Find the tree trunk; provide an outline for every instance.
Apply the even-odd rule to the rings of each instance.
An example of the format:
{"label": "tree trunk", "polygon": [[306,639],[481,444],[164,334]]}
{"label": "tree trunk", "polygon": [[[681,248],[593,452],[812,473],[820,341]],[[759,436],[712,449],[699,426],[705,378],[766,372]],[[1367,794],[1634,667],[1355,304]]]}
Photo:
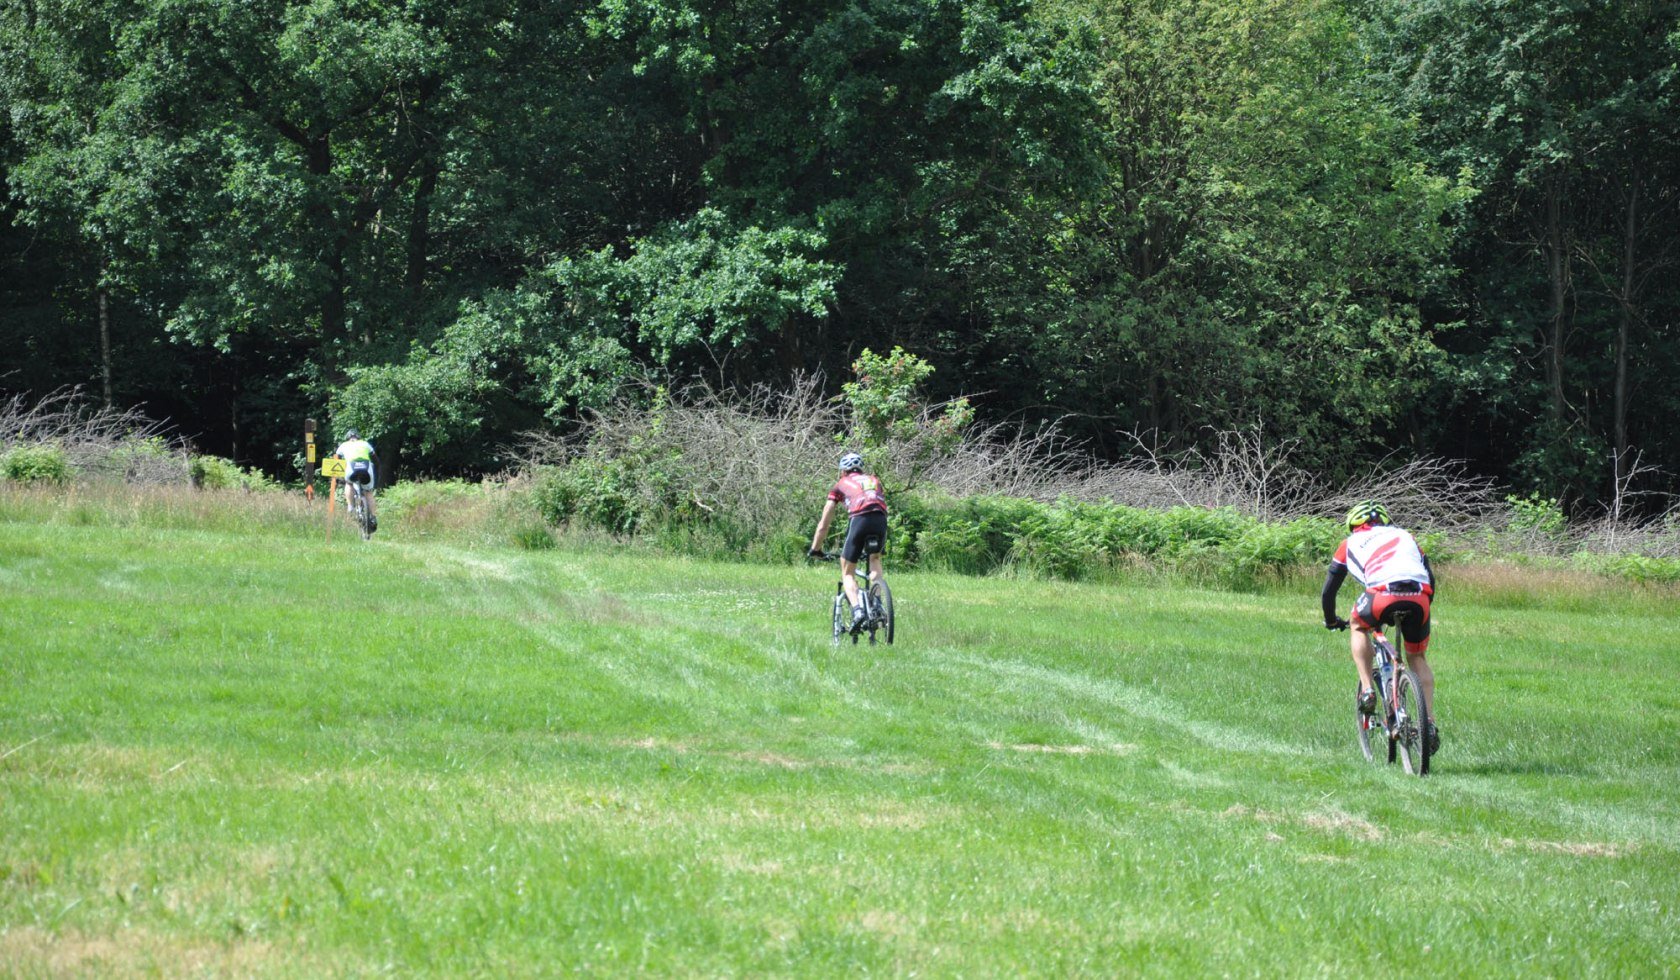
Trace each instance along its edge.
{"label": "tree trunk", "polygon": [[97,298],[100,340],[101,369],[103,404],[109,411],[113,406],[112,372],[110,334],[109,291],[102,281],[106,263],[101,261],[101,281],[97,288]]}
{"label": "tree trunk", "polygon": [[1548,267],[1551,290],[1551,312],[1546,370],[1553,419],[1560,431],[1565,427],[1568,404],[1565,397],[1563,372],[1566,330],[1569,265],[1564,239],[1562,208],[1562,193],[1557,179],[1549,182],[1546,206]]}
{"label": "tree trunk", "polygon": [[418,305],[425,282],[429,244],[429,223],[432,197],[439,178],[440,167],[434,156],[426,160],[416,192],[408,229],[405,283],[410,304]]}
{"label": "tree trunk", "polygon": [[[345,256],[348,246],[348,237],[341,229],[331,232],[328,252],[324,258],[327,274],[326,288],[320,299],[322,342],[325,349],[324,359],[328,374],[336,380],[343,380],[337,370],[338,359],[334,347],[344,337],[346,329]],[[333,158],[330,138],[327,134],[308,138],[306,149],[307,168],[312,175],[325,181],[332,174]],[[311,205],[308,210],[312,218],[323,228],[340,228],[340,219],[331,206],[323,200]]]}
{"label": "tree trunk", "polygon": [[1630,187],[1624,226],[1624,246],[1620,307],[1615,345],[1615,368],[1613,392],[1613,436],[1614,442],[1613,473],[1618,495],[1622,484],[1624,457],[1628,448],[1627,425],[1629,387],[1628,382],[1628,349],[1634,312],[1635,264],[1640,196],[1640,175],[1636,165]]}
{"label": "tree trunk", "polygon": [[1148,428],[1154,433],[1157,440],[1161,439],[1163,420],[1161,405],[1162,397],[1161,392],[1160,373],[1151,367],[1148,374],[1145,410]]}
{"label": "tree trunk", "polygon": [[240,391],[238,377],[238,367],[234,366],[233,380],[230,387],[229,406],[230,442],[230,458],[237,463],[241,460],[242,446],[242,437],[240,425]]}

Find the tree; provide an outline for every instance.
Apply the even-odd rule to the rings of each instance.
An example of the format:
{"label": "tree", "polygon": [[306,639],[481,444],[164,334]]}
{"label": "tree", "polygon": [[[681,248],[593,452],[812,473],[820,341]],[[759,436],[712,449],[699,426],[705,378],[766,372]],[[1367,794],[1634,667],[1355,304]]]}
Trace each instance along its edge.
{"label": "tree", "polygon": [[1372,5],[1371,35],[1390,91],[1420,119],[1429,149],[1469,172],[1480,193],[1455,241],[1465,272],[1443,313],[1472,323],[1463,336],[1465,417],[1515,451],[1509,455],[1494,447],[1529,483],[1550,493],[1588,497],[1617,477],[1635,438],[1668,439],[1665,426],[1630,432],[1629,421],[1673,409],[1659,388],[1647,413],[1633,408],[1638,384],[1629,351],[1644,345],[1653,379],[1675,365],[1664,343],[1642,341],[1638,332],[1663,330],[1659,310],[1676,302],[1659,274],[1676,259],[1661,228],[1676,202],[1677,158],[1673,33],[1680,24],[1680,6],[1665,0],[1549,0],[1525,4],[1485,4],[1456,0],[1410,0]]}
{"label": "tree", "polygon": [[1415,148],[1413,131],[1364,84],[1361,48],[1352,22],[1337,3],[1233,4],[1203,0],[1143,0],[1120,4],[1064,3],[1060,10],[1089,18],[1102,37],[1105,58],[1098,78],[1107,119],[1106,179],[1063,239],[1067,302],[1037,343],[1047,395],[1062,405],[1111,405],[1110,426],[1153,429],[1165,440],[1192,444],[1215,430],[1263,421],[1274,437],[1300,437],[1315,463],[1328,467],[1391,443],[1404,432],[1422,381],[1442,370],[1434,336],[1420,324],[1417,305],[1448,244],[1446,221],[1469,192],[1430,165]]}

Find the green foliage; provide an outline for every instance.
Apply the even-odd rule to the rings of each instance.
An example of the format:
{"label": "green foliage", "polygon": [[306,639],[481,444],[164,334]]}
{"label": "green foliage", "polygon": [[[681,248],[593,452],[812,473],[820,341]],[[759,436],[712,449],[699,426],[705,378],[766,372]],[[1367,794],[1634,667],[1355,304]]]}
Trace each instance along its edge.
{"label": "green foliage", "polygon": [[597,529],[616,535],[632,535],[675,523],[692,516],[692,510],[676,492],[677,482],[672,472],[646,457],[626,456],[609,459],[585,456],[566,466],[547,469],[537,475],[532,493],[538,511],[549,524],[561,526],[574,524]]}
{"label": "green foliage", "polygon": [[867,448],[881,448],[891,440],[903,441],[914,437],[920,408],[918,390],[935,369],[924,360],[896,347],[885,358],[865,349],[851,365],[855,380],[844,383],[841,389],[850,406],[853,420],[852,437]]}
{"label": "green foliage", "polygon": [[[1064,500],[1048,504],[1020,498],[981,496],[958,499],[907,491],[892,498],[888,551],[894,563],[976,575],[1010,569],[1034,576],[1074,580],[1105,576],[1133,564],[1219,575],[1230,581],[1244,582],[1325,561],[1340,538],[1337,523],[1313,518],[1272,526],[1229,509],[1177,508],[1158,510]],[[802,554],[809,539],[801,535],[811,516],[794,498],[782,510],[760,514],[752,527],[743,529],[691,505],[679,491],[684,479],[673,466],[644,457],[583,457],[566,466],[546,469],[536,476],[531,493],[534,507],[551,526],[603,531],[618,536],[647,535],[669,549],[708,555],[746,555],[782,561]]]}
{"label": "green foliage", "polygon": [[514,546],[526,551],[538,551],[551,550],[557,547],[557,542],[551,529],[539,519],[524,519],[511,524],[507,528],[507,537]]}
{"label": "green foliage", "polygon": [[1510,528],[1515,531],[1533,533],[1554,539],[1562,538],[1568,531],[1567,518],[1558,499],[1542,497],[1537,493],[1532,493],[1525,497],[1508,496],[1504,499],[1511,509]]}
{"label": "green foliage", "polygon": [[865,383],[856,435],[866,446],[904,437],[915,406],[983,392],[920,425],[930,453],[971,422],[1056,420],[1111,458],[1131,448],[1116,432],[1152,431],[1164,447],[1205,449],[1211,432],[1254,425],[1301,441],[1300,459],[1331,475],[1348,475],[1399,446],[1454,458],[1575,507],[1606,495],[1632,453],[1653,466],[1637,490],[1673,489],[1680,397],[1664,380],[1680,370],[1680,294],[1666,237],[1680,196],[1678,9],[1666,2],[1371,0],[818,0],[797,4],[611,0],[576,7],[519,0],[391,3],[35,0],[0,6],[0,158],[8,194],[0,206],[0,340],[31,385],[82,384],[97,374],[99,309],[110,326],[113,398],[189,423],[203,445],[277,470],[296,448],[295,420],[322,410],[378,433],[406,470],[485,472],[517,434],[545,425],[564,430],[647,377],[716,377],[719,387],[777,382],[798,371],[840,378],[858,351],[913,350],[936,373]]}
{"label": "green foliage", "polygon": [[770,228],[735,222],[716,209],[704,209],[692,218],[664,223],[654,234],[627,242],[627,256],[610,247],[556,260],[532,272],[516,288],[490,290],[482,298],[463,301],[455,317],[430,344],[414,344],[402,363],[377,363],[350,367],[351,384],[335,394],[335,418],[368,431],[395,434],[406,444],[433,458],[459,458],[471,465],[485,465],[488,448],[474,441],[522,422],[529,427],[544,419],[561,422],[580,409],[602,407],[626,384],[699,348],[722,352],[763,340],[801,321],[825,316],[833,295],[836,267],[815,257],[824,243],[820,234],[790,226]]}
{"label": "green foliage", "polygon": [[60,485],[68,483],[73,478],[73,471],[68,458],[62,447],[55,445],[15,444],[0,455],[0,477],[10,482]]}
{"label": "green foliage", "polygon": [[1680,559],[1636,554],[1605,554],[1582,552],[1572,556],[1571,564],[1601,574],[1613,576],[1636,582],[1670,584],[1680,582]]}
{"label": "green foliage", "polygon": [[192,456],[188,464],[188,473],[193,486],[202,490],[227,490],[266,491],[278,489],[278,483],[255,468],[243,468],[232,461],[221,457],[206,455]]}
{"label": "green foliage", "polygon": [[896,346],[884,357],[866,348],[850,366],[855,378],[841,386],[852,415],[852,439],[863,447],[873,449],[885,448],[889,443],[918,440],[925,444],[924,453],[935,455],[947,453],[958,444],[973,419],[973,410],[967,398],[958,398],[942,406],[939,415],[927,416],[923,385],[934,372],[932,364]]}
{"label": "green foliage", "polygon": [[1440,393],[1442,434],[1468,440],[1492,466],[1506,468],[1517,485],[1570,501],[1603,496],[1616,469],[1615,456],[1631,447],[1672,460],[1679,445],[1671,419],[1680,406],[1667,380],[1680,366],[1672,323],[1680,295],[1669,275],[1669,222],[1680,181],[1680,113],[1674,48],[1657,42],[1680,28],[1680,8],[1665,2],[1584,3],[1566,0],[1491,5],[1470,0],[1411,0],[1401,4],[1364,4],[1370,18],[1361,28],[1374,57],[1371,81],[1420,124],[1418,143],[1427,153],[1466,175],[1479,192],[1454,228],[1453,283],[1439,292],[1439,317],[1467,320],[1470,328],[1447,342],[1455,367]]}
{"label": "green foliage", "polygon": [[[895,490],[914,487],[926,465],[951,453],[962,441],[975,416],[968,398],[957,398],[935,407],[925,405],[924,383],[934,372],[933,365],[897,346],[885,357],[866,348],[852,364],[853,380],[842,384],[842,397],[850,409],[851,429],[847,444],[891,460],[890,471],[882,475],[890,481],[896,480]],[[876,469],[890,469],[878,463]]]}

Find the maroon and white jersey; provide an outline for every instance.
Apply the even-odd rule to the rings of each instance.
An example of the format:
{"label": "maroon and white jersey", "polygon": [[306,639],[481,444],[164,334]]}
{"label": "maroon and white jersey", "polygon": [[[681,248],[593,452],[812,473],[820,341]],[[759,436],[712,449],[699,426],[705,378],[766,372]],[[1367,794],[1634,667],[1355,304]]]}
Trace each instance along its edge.
{"label": "maroon and white jersey", "polygon": [[1418,583],[1426,593],[1433,593],[1433,582],[1420,547],[1408,531],[1389,525],[1374,525],[1350,533],[1337,549],[1333,561],[1346,567],[1366,589],[1384,589],[1389,583],[1408,580]]}
{"label": "maroon and white jersey", "polygon": [[828,500],[836,502],[844,502],[849,516],[872,511],[887,513],[887,508],[880,482],[876,477],[858,472],[845,474],[828,493]]}

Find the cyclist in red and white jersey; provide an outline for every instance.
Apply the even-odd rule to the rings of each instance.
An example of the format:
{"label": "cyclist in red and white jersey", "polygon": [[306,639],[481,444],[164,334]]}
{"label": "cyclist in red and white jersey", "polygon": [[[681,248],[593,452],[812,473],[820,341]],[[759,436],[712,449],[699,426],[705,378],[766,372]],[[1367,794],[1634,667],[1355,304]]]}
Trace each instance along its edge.
{"label": "cyclist in red and white jersey", "polygon": [[[1373,648],[1370,633],[1384,625],[1393,625],[1403,613],[1402,632],[1408,662],[1418,678],[1430,718],[1434,719],[1433,674],[1426,657],[1431,632],[1430,609],[1436,582],[1426,556],[1410,533],[1389,523],[1386,507],[1375,501],[1364,501],[1349,511],[1345,519],[1349,532],[1331,560],[1321,597],[1326,628],[1336,630],[1354,626],[1350,648],[1359,678],[1358,709],[1367,715],[1375,712],[1377,703],[1372,674]],[[1350,614],[1351,623],[1337,616],[1336,595],[1350,571],[1363,589]],[[1431,754],[1439,747],[1439,736],[1432,721],[1426,736],[1432,744]]]}
{"label": "cyclist in red and white jersey", "polygon": [[837,507],[843,504],[849,517],[849,524],[840,557],[842,583],[847,601],[852,605],[855,623],[863,623],[865,613],[855,576],[856,566],[870,544],[876,547],[868,553],[871,581],[879,581],[883,571],[882,552],[887,535],[887,506],[881,483],[877,477],[864,473],[861,455],[849,451],[839,459],[840,478],[830,490],[809,553],[816,558],[824,556],[822,546]]}

